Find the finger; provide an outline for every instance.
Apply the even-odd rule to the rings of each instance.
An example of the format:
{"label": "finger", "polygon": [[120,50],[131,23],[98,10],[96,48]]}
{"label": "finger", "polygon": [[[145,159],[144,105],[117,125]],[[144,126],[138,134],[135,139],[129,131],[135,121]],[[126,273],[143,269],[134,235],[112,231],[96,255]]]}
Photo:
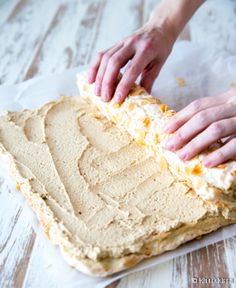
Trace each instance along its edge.
{"label": "finger", "polygon": [[205,130],[197,136],[191,141],[181,149],[177,152],[178,156],[183,160],[189,160],[191,159],[202,151],[204,150],[212,144],[217,142],[217,141],[223,137],[229,136],[230,135],[236,132],[236,117],[233,118],[221,120],[212,124]]}
{"label": "finger", "polygon": [[95,92],[96,95],[99,96],[101,95],[102,82],[103,78],[107,65],[108,62],[111,56],[122,47],[121,45],[117,45],[112,48],[106,51],[103,56],[100,63],[96,77]]}
{"label": "finger", "polygon": [[99,67],[103,56],[105,52],[100,52],[92,63],[92,65],[90,67],[88,74],[88,81],[90,84],[95,82],[96,77],[98,70]]}
{"label": "finger", "polygon": [[128,94],[132,86],[147,64],[148,60],[147,57],[145,60],[145,57],[143,53],[138,52],[134,57],[131,62],[131,63],[127,68],[123,76],[116,89],[114,97],[114,101],[118,103],[124,102],[123,101]]}
{"label": "finger", "polygon": [[173,136],[169,138],[166,144],[166,148],[172,151],[179,149],[188,142],[195,136],[201,132],[205,129],[211,124],[217,121],[235,116],[236,106],[231,104],[220,105],[210,108],[204,110],[196,114],[188,121],[181,127],[177,130]]}
{"label": "finger", "polygon": [[218,96],[212,97],[207,97],[195,100],[184,108],[171,118],[171,119],[167,124],[164,129],[165,134],[166,133],[172,133],[178,129],[191,118],[196,114],[201,111],[205,109],[226,103],[232,93],[231,92],[227,92],[223,94]]}
{"label": "finger", "polygon": [[134,50],[128,46],[125,46],[112,55],[109,61],[103,78],[102,85],[102,98],[104,101],[108,101],[112,98],[115,88],[115,84],[116,86],[118,76],[121,68],[129,61],[132,56],[133,58]]}
{"label": "finger", "polygon": [[235,103],[236,99],[235,100],[236,96],[236,87],[233,87],[224,94],[226,99],[225,100],[229,103],[233,103],[231,102]]}
{"label": "finger", "polygon": [[223,163],[236,157],[236,138],[234,138],[230,140],[230,141],[220,148],[206,156],[204,159],[203,163],[206,167],[211,168]]}
{"label": "finger", "polygon": [[145,88],[145,90],[149,93],[151,93],[151,90],[154,82],[160,71],[161,65],[158,65],[158,63],[154,63],[154,65],[150,68],[142,73],[142,78],[140,82],[140,85]]}

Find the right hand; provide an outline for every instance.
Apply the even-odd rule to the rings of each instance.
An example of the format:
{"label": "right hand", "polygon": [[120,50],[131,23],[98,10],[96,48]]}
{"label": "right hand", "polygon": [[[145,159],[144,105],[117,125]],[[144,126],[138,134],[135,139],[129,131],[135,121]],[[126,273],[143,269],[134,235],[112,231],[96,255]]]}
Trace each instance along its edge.
{"label": "right hand", "polygon": [[[120,103],[125,99],[138,76],[141,75],[141,80],[140,85],[150,92],[153,84],[161,69],[172,49],[174,43],[174,39],[171,34],[158,27],[154,27],[148,24],[147,24],[130,36],[121,41],[112,47],[98,54],[97,58],[91,66],[89,72],[89,82],[91,83],[95,82],[95,94],[101,97],[103,101],[109,101],[114,97],[115,102]],[[118,77],[121,68],[125,66],[128,63],[122,78],[118,84]]]}

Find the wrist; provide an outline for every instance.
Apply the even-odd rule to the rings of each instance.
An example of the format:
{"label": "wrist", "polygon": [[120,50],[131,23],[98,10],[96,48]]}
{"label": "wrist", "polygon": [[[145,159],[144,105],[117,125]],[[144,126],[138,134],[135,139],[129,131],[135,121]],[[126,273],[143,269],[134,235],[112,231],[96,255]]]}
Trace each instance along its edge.
{"label": "wrist", "polygon": [[165,5],[160,5],[156,7],[156,8],[151,14],[149,19],[147,23],[145,24],[148,29],[151,30],[157,30],[162,31],[162,32],[168,40],[168,42],[173,43],[174,45],[174,43],[178,37],[179,33],[181,32],[179,28],[175,25],[174,26],[174,21],[173,17],[170,12],[169,8],[164,6]]}
{"label": "wrist", "polygon": [[159,16],[158,19],[150,17],[148,21],[144,26],[145,29],[149,31],[156,31],[158,35],[159,34],[161,33],[165,38],[171,47],[174,44],[178,36],[178,34],[174,28],[171,21],[170,21],[167,16],[166,18],[162,13],[160,18]]}
{"label": "wrist", "polygon": [[151,14],[147,24],[150,27],[161,29],[173,42],[177,39],[182,30],[188,21],[199,7],[204,1],[202,0],[162,0],[158,6],[154,10]]}

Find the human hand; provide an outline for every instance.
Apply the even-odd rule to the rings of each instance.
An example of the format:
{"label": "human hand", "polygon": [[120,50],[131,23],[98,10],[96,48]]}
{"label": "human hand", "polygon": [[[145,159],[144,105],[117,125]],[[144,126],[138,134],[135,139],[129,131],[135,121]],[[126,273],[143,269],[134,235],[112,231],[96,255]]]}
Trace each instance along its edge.
{"label": "human hand", "polygon": [[177,113],[166,125],[164,132],[169,133],[174,133],[174,135],[169,138],[166,144],[166,149],[173,151],[177,151],[177,153],[182,160],[189,160],[204,150],[212,144],[225,137],[227,138],[222,147],[204,157],[203,164],[207,167],[213,167],[236,157],[236,88],[234,88],[216,97],[208,97],[196,100]]}
{"label": "human hand", "polygon": [[[111,100],[113,96],[115,101],[118,103],[122,102],[128,94],[132,86],[140,74],[141,76],[141,80],[140,84],[149,92],[161,68],[171,51],[174,41],[173,37],[171,37],[171,33],[167,32],[164,28],[156,27],[147,24],[130,36],[121,41],[117,44],[103,52],[99,53],[92,65],[89,71],[89,77],[88,81],[91,83],[95,82],[95,94],[101,96],[102,100],[107,101]],[[125,66],[128,63],[122,78],[118,84],[118,77],[121,68]]]}

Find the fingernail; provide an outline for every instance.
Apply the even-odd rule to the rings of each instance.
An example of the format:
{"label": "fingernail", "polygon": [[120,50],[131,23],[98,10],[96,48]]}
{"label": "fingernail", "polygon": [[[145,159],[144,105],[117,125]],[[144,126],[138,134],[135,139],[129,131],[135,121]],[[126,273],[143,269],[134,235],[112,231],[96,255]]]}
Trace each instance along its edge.
{"label": "fingernail", "polygon": [[118,93],[115,93],[114,97],[114,101],[117,103],[121,103],[120,102],[122,96],[120,92],[116,92]]}
{"label": "fingernail", "polygon": [[165,148],[171,151],[173,151],[175,147],[175,143],[174,139],[170,138],[171,139],[168,139],[165,145]]}
{"label": "fingernail", "polygon": [[188,153],[184,151],[181,151],[177,152],[177,154],[182,160],[186,160],[188,157]]}
{"label": "fingernail", "polygon": [[213,162],[211,160],[207,160],[207,159],[203,161],[203,164],[204,166],[209,168],[213,166]]}
{"label": "fingernail", "polygon": [[106,92],[105,91],[102,95],[102,99],[104,102],[108,102],[109,100],[109,94]]}
{"label": "fingernail", "polygon": [[164,134],[165,133],[169,133],[170,131],[170,129],[169,125],[166,125],[163,129]]}
{"label": "fingernail", "polygon": [[100,96],[101,92],[100,86],[96,85],[95,86],[95,92],[96,96]]}
{"label": "fingernail", "polygon": [[92,84],[94,82],[92,76],[89,76],[88,79],[89,84]]}
{"label": "fingernail", "polygon": [[91,83],[92,78],[90,73],[88,73],[87,78],[88,82]]}

